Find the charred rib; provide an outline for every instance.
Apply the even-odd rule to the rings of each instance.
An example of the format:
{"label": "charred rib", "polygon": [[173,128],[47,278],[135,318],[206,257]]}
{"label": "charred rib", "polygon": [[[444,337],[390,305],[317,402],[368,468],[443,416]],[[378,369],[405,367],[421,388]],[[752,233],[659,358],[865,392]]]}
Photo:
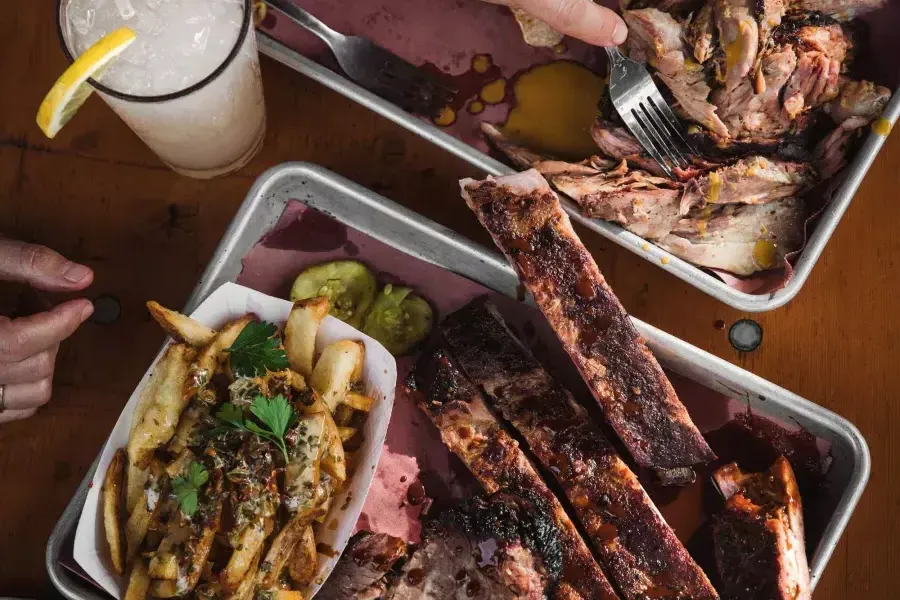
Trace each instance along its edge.
{"label": "charred rib", "polygon": [[555,194],[537,171],[533,170],[517,175],[479,182],[462,180],[463,195],[467,203],[517,270],[523,283],[533,296],[604,411],[610,423],[640,466],[656,469],[687,467],[713,459],[714,455],[688,414],[665,375],[603,277],[592,257],[576,235]]}

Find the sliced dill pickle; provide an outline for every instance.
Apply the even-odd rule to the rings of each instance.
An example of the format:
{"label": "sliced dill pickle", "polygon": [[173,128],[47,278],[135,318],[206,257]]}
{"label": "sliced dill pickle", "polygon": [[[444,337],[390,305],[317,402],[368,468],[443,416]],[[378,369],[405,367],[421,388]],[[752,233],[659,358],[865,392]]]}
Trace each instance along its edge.
{"label": "sliced dill pickle", "polygon": [[411,292],[411,288],[387,285],[377,297],[371,311],[366,318],[363,332],[382,343],[388,351],[397,356],[403,355],[416,345],[426,339],[432,329],[433,311],[427,301]]}
{"label": "sliced dill pickle", "polygon": [[310,267],[298,275],[291,289],[291,300],[295,301],[323,296],[330,301],[330,314],[354,327],[359,328],[372,305],[377,291],[377,281],[375,275],[363,264],[357,261],[345,260],[338,260]]}

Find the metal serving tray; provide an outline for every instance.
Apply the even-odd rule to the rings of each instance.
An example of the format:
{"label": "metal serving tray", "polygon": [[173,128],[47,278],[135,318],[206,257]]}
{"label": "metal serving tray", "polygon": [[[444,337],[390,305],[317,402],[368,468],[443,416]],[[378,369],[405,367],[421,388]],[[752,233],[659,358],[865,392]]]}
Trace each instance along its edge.
{"label": "metal serving tray", "polygon": [[[832,201],[821,215],[803,251],[794,266],[794,274],[786,286],[775,292],[763,294],[750,294],[734,289],[713,275],[651,244],[644,250],[645,240],[609,222],[583,217],[574,201],[563,198],[564,206],[571,219],[649,261],[734,308],[751,312],[764,312],[783,306],[796,296],[804,284],[886,139],[880,135],[870,133],[843,176],[843,180],[834,192]],[[496,176],[512,174],[514,170],[435,126],[405,111],[360,87],[333,71],[282,44],[260,31],[258,37],[260,52],[300,73],[353,100],[439,146],[487,173]],[[896,93],[882,115],[893,124],[900,118],[900,93]]]}
{"label": "metal serving tray", "polygon": [[[224,282],[235,281],[242,270],[242,258],[277,222],[289,200],[297,200],[326,213],[350,227],[410,255],[456,273],[515,299],[519,281],[514,271],[502,257],[421,216],[369,190],[317,166],[303,163],[288,163],[269,170],[257,180],[228,229],[187,304],[184,312],[190,312]],[[663,366],[712,389],[752,405],[754,412],[784,422],[793,422],[831,444],[832,461],[825,485],[827,522],[811,563],[813,586],[818,581],[854,509],[871,472],[869,450],[859,431],[842,417],[636,319],[635,324]],[[69,599],[99,599],[108,598],[60,564],[59,559],[74,532],[95,467],[95,461],[54,529],[47,546],[46,565],[54,585]]]}

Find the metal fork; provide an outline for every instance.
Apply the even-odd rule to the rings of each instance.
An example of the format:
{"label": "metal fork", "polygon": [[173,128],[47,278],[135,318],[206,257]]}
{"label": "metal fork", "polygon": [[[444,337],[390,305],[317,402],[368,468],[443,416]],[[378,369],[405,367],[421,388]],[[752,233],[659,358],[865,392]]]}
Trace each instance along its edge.
{"label": "metal fork", "polygon": [[407,62],[367,39],[355,36],[346,36],[332,29],[307,11],[298,7],[290,0],[266,0],[267,4],[275,8],[309,31],[321,38],[328,46],[347,77],[366,89],[412,113],[433,117],[443,108],[449,105],[457,94],[458,90],[435,75],[426,72],[421,68]]}
{"label": "metal fork", "polygon": [[675,178],[673,170],[687,168],[690,164],[688,156],[696,153],[684,136],[680,122],[664,99],[648,71],[643,65],[623,55],[616,47],[606,47],[610,65],[609,92],[613,105],[628,128],[644,148],[670,178]]}

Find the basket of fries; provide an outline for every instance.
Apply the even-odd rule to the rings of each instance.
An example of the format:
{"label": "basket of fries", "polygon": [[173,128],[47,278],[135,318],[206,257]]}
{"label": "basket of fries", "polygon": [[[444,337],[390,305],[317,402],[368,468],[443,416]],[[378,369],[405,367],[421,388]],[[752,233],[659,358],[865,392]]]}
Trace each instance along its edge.
{"label": "basket of fries", "polygon": [[397,376],[394,358],[376,341],[328,315],[328,301],[320,297],[292,304],[231,283],[219,287],[190,317],[148,302],[151,314],[172,338],[158,355],[126,405],[105,446],[77,526],[73,558],[97,584],[114,596],[128,600],[175,597],[297,600],[312,597],[326,579],[353,531],[377,465],[392,409]]}

